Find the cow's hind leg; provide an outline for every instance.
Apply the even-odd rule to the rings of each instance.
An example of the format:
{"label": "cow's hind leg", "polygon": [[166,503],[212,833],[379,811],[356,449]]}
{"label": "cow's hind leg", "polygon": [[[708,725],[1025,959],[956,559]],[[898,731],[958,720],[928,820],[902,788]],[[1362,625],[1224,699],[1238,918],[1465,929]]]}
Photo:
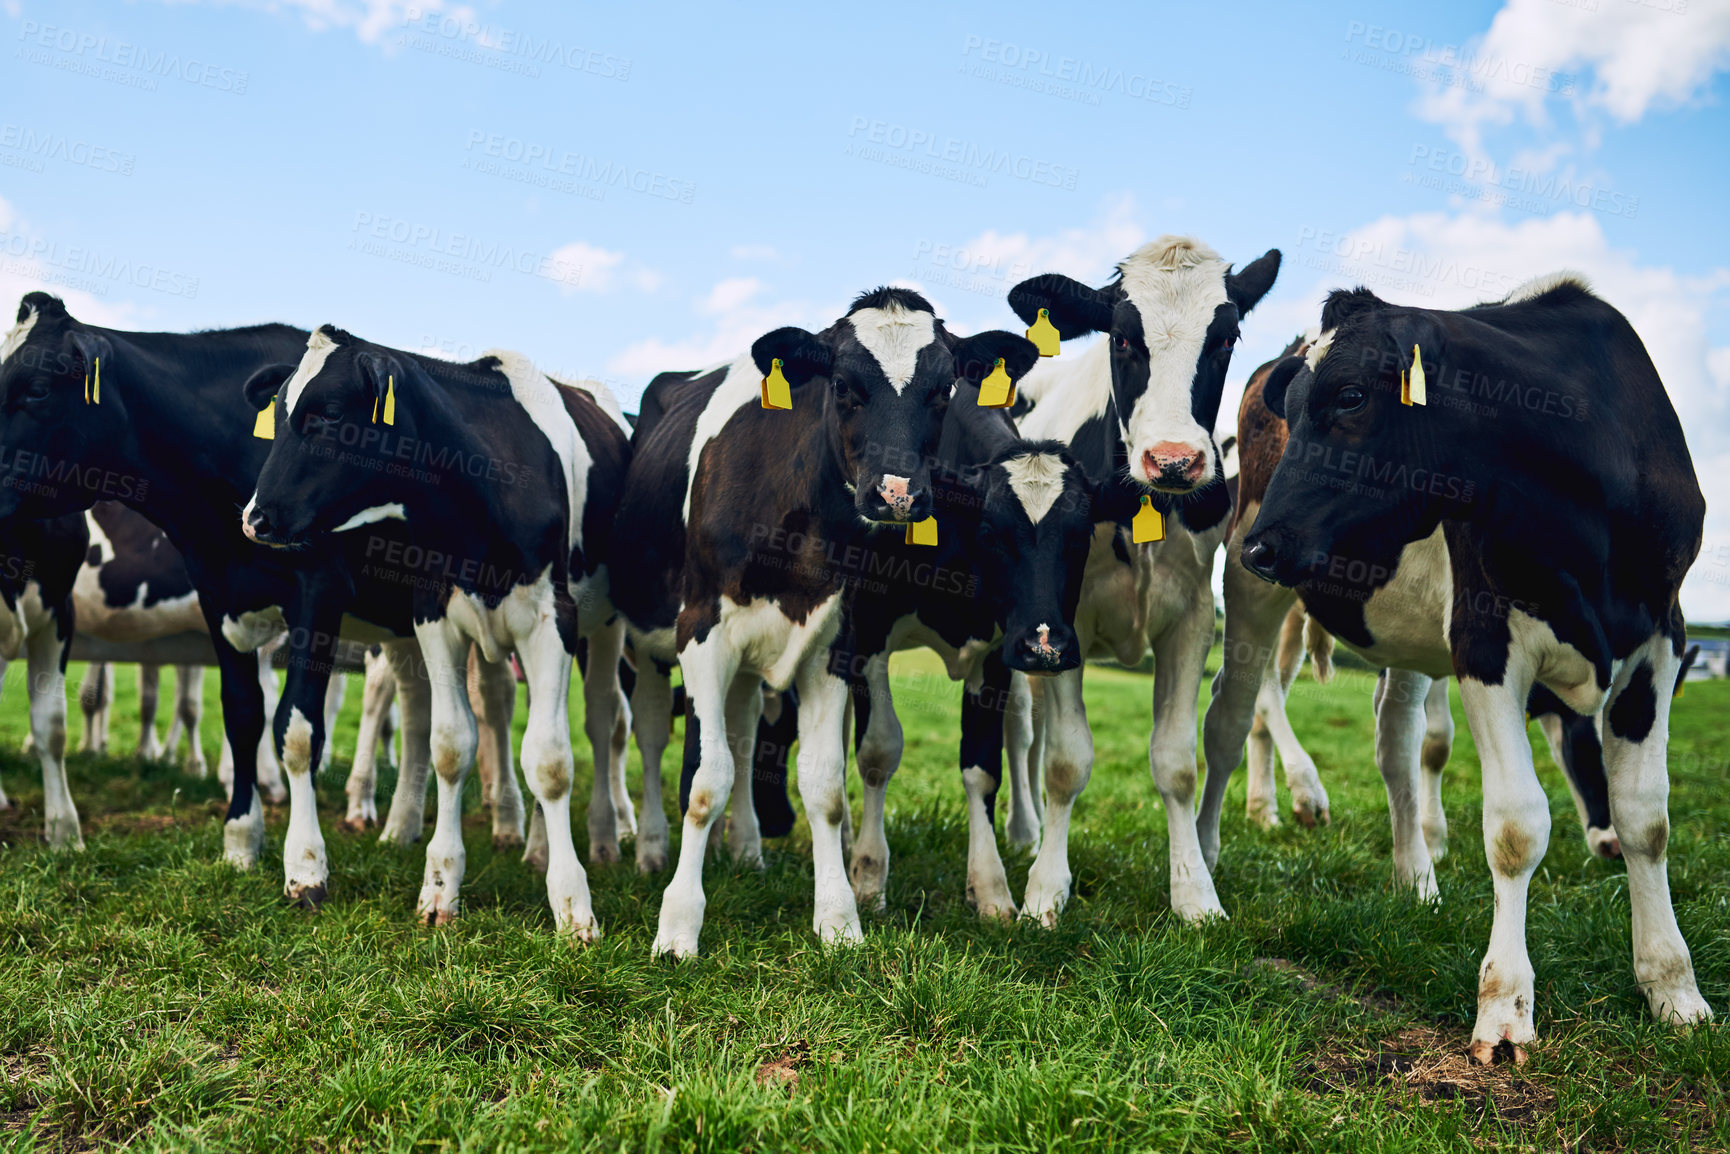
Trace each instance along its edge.
{"label": "cow's hind leg", "polygon": [[395,681],[390,669],[389,660],[383,650],[369,650],[364,660],[365,670],[361,711],[355,752],[345,790],[347,798],[347,811],[341,826],[354,832],[369,828],[378,822],[376,803],[377,762],[380,748],[380,732],[396,694]]}
{"label": "cow's hind leg", "polygon": [[1392,833],[1395,877],[1399,884],[1413,887],[1421,901],[1434,900],[1439,894],[1428,844],[1421,825],[1419,768],[1420,746],[1424,730],[1424,706],[1431,689],[1431,679],[1421,673],[1387,668],[1377,680],[1374,697],[1376,723],[1375,758],[1387,792]]}
{"label": "cow's hind leg", "polygon": [[524,802],[512,756],[512,726],[517,693],[515,672],[508,658],[489,663],[476,648],[471,650],[469,687],[471,704],[479,703],[477,761],[491,767],[492,780],[489,801],[492,813],[492,843],[495,849],[509,849],[524,845]]}
{"label": "cow's hind leg", "polygon": [[662,794],[662,759],[671,734],[673,698],[669,669],[650,658],[640,658],[631,702],[631,721],[643,768],[643,799],[635,848],[637,871],[645,874],[657,872],[666,866],[669,832]]}
{"label": "cow's hind leg", "polygon": [[156,731],[156,720],[160,699],[161,665],[152,663],[141,663],[138,667],[139,707],[139,741],[136,755],[145,760],[159,760],[163,755],[164,747]]}
{"label": "cow's hind leg", "polygon": [[1006,920],[1014,919],[1018,911],[1009,889],[1006,872],[997,846],[993,818],[994,803],[1001,787],[1004,733],[1004,713],[1010,692],[1010,672],[997,651],[986,657],[982,683],[978,691],[966,691],[963,699],[960,756],[961,773],[967,799],[969,825],[967,893],[981,917]]}
{"label": "cow's hind leg", "polygon": [[[621,861],[619,838],[619,812],[612,795],[614,782],[613,761],[613,736],[622,700],[619,684],[618,669],[624,646],[624,627],[622,619],[617,618],[588,632],[588,661],[583,677],[584,729],[591,753],[593,786],[587,812],[590,862],[609,863]],[[530,700],[531,712],[535,704],[532,692]]]}
{"label": "cow's hind leg", "polygon": [[423,883],[417,903],[417,916],[428,926],[444,924],[454,918],[460,910],[460,889],[467,863],[461,828],[462,787],[474,761],[478,738],[467,692],[466,663],[469,642],[447,618],[416,624],[416,633],[425,666],[431,705],[430,751],[437,792],[436,826],[427,846]]}
{"label": "cow's hind leg", "polygon": [[1440,861],[1447,853],[1448,826],[1441,795],[1442,776],[1451,752],[1455,727],[1449,703],[1449,679],[1444,677],[1433,680],[1424,702],[1425,731],[1421,749],[1422,792],[1420,802],[1420,821],[1431,862]]}
{"label": "cow's hind leg", "polygon": [[45,800],[45,836],[50,847],[83,849],[79,816],[65,776],[66,708],[62,660],[63,648],[70,647],[70,635],[63,643],[51,622],[44,628],[33,629],[25,639],[28,672],[30,726],[36,754],[42,769]]}
{"label": "cow's hind leg", "polygon": [[736,862],[759,869],[763,868],[762,840],[754,803],[754,749],[757,731],[763,708],[762,678],[752,675],[736,676],[728,695],[727,708],[728,741],[732,748],[735,778],[727,826],[727,849]]}
{"label": "cow's hind leg", "polygon": [[380,841],[408,844],[419,841],[423,835],[428,774],[431,754],[432,696],[427,669],[417,639],[386,642],[383,647],[395,685],[401,709],[403,738],[401,765],[391,803],[380,837]]}
{"label": "cow's hind leg", "polygon": [[878,653],[866,660],[863,686],[856,683],[851,687],[858,738],[856,761],[863,788],[863,819],[852,848],[850,879],[857,906],[879,912],[885,908],[885,894],[890,857],[884,825],[887,787],[900,762],[904,747],[903,731],[895,712],[888,675],[889,653]]}
{"label": "cow's hind leg", "polygon": [[199,665],[181,665],[176,667],[176,698],[174,715],[164,747],[165,756],[172,757],[183,732],[187,740],[187,752],[182,764],[184,772],[200,778],[207,776],[208,766],[201,739],[204,667]]}
{"label": "cow's hind leg", "polygon": [[[527,681],[528,715],[522,745],[521,760],[525,777],[544,817],[547,842],[546,888],[556,930],[588,943],[601,937],[602,930],[594,914],[587,876],[576,851],[572,832],[571,800],[574,769],[568,708],[572,660],[562,641],[551,613],[526,638],[518,636],[516,648]],[[610,714],[588,731],[592,744],[598,735],[600,756],[605,757],[612,729]],[[609,664],[596,670],[608,684],[614,681],[619,649],[611,648],[606,659]]]}

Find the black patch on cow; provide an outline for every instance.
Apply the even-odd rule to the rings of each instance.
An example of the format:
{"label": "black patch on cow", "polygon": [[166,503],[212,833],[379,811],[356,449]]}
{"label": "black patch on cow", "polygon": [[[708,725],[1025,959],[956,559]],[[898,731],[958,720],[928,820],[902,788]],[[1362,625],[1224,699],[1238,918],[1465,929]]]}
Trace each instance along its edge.
{"label": "black patch on cow", "polygon": [[1570,708],[1554,693],[1541,685],[1533,687],[1528,699],[1527,712],[1533,719],[1554,713],[1560,720],[1562,727],[1560,746],[1563,770],[1578,792],[1586,807],[1588,828],[1609,829],[1612,824],[1609,807],[1607,782],[1601,742],[1594,718],[1580,714]]}
{"label": "black patch on cow", "polygon": [[1610,706],[1608,718],[1612,734],[1621,739],[1636,744],[1644,741],[1654,725],[1656,716],[1656,692],[1653,681],[1653,672],[1649,660],[1641,659],[1625,686]]}

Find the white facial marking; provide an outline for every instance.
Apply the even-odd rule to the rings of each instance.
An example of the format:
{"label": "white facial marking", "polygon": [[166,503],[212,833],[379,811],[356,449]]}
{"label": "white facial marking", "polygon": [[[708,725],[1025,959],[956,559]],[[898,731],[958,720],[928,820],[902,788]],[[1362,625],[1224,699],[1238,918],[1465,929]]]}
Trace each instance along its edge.
{"label": "white facial marking", "polygon": [[913,377],[919,351],[935,340],[935,318],[932,313],[891,306],[887,308],[865,308],[852,313],[848,318],[860,343],[877,361],[892,388],[900,396]]}
{"label": "white facial marking", "polygon": [[1012,490],[1033,524],[1038,525],[1054,505],[1063,492],[1066,469],[1063,460],[1052,454],[1041,453],[1009,459],[1003,463]]}
{"label": "white facial marking", "polygon": [[1313,373],[1330,348],[1337,330],[1330,329],[1322,333],[1318,338],[1311,342],[1308,351],[1304,354],[1306,367]]}
{"label": "white facial marking", "polygon": [[330,354],[338,346],[320,329],[315,329],[309,337],[305,352],[295,371],[284,386],[283,392],[285,409],[291,419],[294,415],[296,404],[307,386],[322,370]]}
{"label": "white facial marking", "polygon": [[39,311],[32,305],[27,309],[25,317],[15,324],[0,343],[0,363],[2,363],[26,342],[31,331],[38,318]]}
{"label": "white facial marking", "polygon": [[406,512],[402,503],[391,502],[387,504],[368,508],[357,513],[332,530],[333,533],[339,533],[384,520],[391,519],[407,521]]}

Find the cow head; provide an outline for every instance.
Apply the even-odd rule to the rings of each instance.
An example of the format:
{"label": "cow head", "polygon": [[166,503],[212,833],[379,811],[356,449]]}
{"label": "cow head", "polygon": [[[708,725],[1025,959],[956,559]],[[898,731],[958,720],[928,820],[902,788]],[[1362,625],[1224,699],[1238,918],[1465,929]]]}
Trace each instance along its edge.
{"label": "cow head", "polygon": [[1287,357],[1267,376],[1262,401],[1288,424],[1289,438],[1243,548],[1243,565],[1264,579],[1286,585],[1347,575],[1365,597],[1391,576],[1405,545],[1428,537],[1444,517],[1465,515],[1477,493],[1465,455],[1482,437],[1458,411],[1438,401],[1433,384],[1428,405],[1402,405],[1401,380],[1419,347],[1429,381],[1439,382],[1449,351],[1441,318],[1451,315],[1387,305],[1362,288],[1331,293],[1322,313],[1322,335],[1303,355]]}
{"label": "cow head", "polygon": [[1037,349],[1021,336],[997,330],[961,339],[948,332],[922,295],[902,288],[880,288],[856,298],[846,316],[818,335],[796,328],[781,328],[758,339],[751,348],[756,367],[766,375],[777,358],[795,392],[806,386],[827,390],[821,407],[828,445],[851,492],[856,513],[869,522],[923,521],[933,511],[930,465],[956,380],[982,380],[1001,358],[1013,380],[1024,374],[1037,361]]}
{"label": "cow head", "polygon": [[1131,476],[1143,485],[1171,494],[1187,494],[1222,479],[1219,450],[1212,436],[1240,319],[1266,294],[1276,278],[1282,254],[1272,249],[1237,273],[1209,248],[1190,238],[1164,236],[1138,249],[1118,265],[1118,277],[1097,289],[1057,273],[1038,276],[1018,284],[1009,294],[1010,307],[1031,326],[1043,307],[1063,340],[1091,332],[1108,334],[1114,403]]}
{"label": "cow head", "polygon": [[[257,371],[243,386],[249,403],[257,410],[274,403],[275,436],[253,496],[241,513],[242,531],[251,540],[275,547],[300,547],[319,534],[348,530],[383,519],[406,519],[406,501],[426,485],[404,478],[389,455],[390,447],[415,440],[415,405],[408,397],[424,397],[433,390],[421,387],[425,375],[416,359],[326,325],[310,334],[304,355],[297,365],[271,365]],[[394,424],[381,424],[386,403],[394,389]],[[471,367],[484,372],[494,363],[485,359]]]}
{"label": "cow head", "polygon": [[1084,657],[1073,626],[1095,524],[1128,517],[1136,507],[1135,498],[1122,483],[1095,484],[1058,441],[1018,441],[998,453],[981,470],[975,484],[982,509],[977,538],[987,571],[982,585],[1003,631],[1002,656],[1010,668],[1034,675],[1056,674],[1077,667]]}
{"label": "cow head", "polygon": [[23,296],[14,325],[0,344],[0,447],[6,458],[0,473],[0,517],[48,518],[83,509],[111,493],[102,478],[108,453],[130,436],[121,392],[109,386],[96,398],[91,392],[98,368],[114,377],[113,345],[106,335],[73,319],[60,299],[42,291]]}

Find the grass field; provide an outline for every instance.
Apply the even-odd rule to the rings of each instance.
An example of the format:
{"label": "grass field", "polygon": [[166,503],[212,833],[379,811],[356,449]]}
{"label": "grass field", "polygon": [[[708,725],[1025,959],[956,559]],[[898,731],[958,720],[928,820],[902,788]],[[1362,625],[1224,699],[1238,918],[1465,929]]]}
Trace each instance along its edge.
{"label": "grass field", "polygon": [[[664,876],[640,878],[629,864],[589,872],[606,939],[587,949],[554,938],[541,879],[510,854],[493,854],[471,780],[465,917],[435,933],[414,924],[422,852],[335,831],[360,695],[352,686],[338,737],[338,768],[319,782],[332,871],[329,903],[315,915],[280,901],[282,809],[273,809],[267,867],[242,875],[220,864],[222,788],[157,764],[73,755],[71,774],[89,845],[83,853],[51,853],[40,841],[42,793],[34,762],[16,752],[25,731],[21,678],[8,679],[0,704],[0,770],[16,808],[0,817],[0,1151],[125,1145],[135,1149],[1030,1150],[1722,1150],[1730,1147],[1730,1040],[1721,1026],[1681,1034],[1652,1024],[1632,976],[1625,870],[1587,855],[1566,789],[1531,728],[1555,823],[1548,855],[1533,883],[1529,923],[1541,1036],[1524,1067],[1469,1068],[1463,1056],[1493,906],[1481,839],[1476,758],[1463,718],[1446,787],[1453,851],[1438,868],[1442,905],[1423,907],[1391,885],[1385,796],[1371,760],[1369,678],[1347,670],[1329,687],[1300,682],[1291,712],[1332,793],[1332,827],[1261,832],[1243,820],[1241,777],[1228,804],[1218,887],[1231,921],[1195,930],[1169,913],[1165,821],[1147,772],[1148,678],[1092,669],[1087,694],[1099,757],[1071,838],[1077,892],[1056,931],[981,923],[964,903],[966,826],[954,754],[959,698],[917,657],[896,662],[908,753],[891,789],[889,910],[867,920],[863,947],[828,951],[812,939],[809,851],[803,823],[787,844],[769,843],[765,873],[712,864],[703,958],[674,966],[648,957]],[[1730,682],[1692,684],[1673,712],[1670,879],[1706,999],[1730,1012]],[[133,674],[123,670],[114,739],[125,750],[136,738]],[[1008,855],[1011,886],[1019,897],[1029,858]]]}

